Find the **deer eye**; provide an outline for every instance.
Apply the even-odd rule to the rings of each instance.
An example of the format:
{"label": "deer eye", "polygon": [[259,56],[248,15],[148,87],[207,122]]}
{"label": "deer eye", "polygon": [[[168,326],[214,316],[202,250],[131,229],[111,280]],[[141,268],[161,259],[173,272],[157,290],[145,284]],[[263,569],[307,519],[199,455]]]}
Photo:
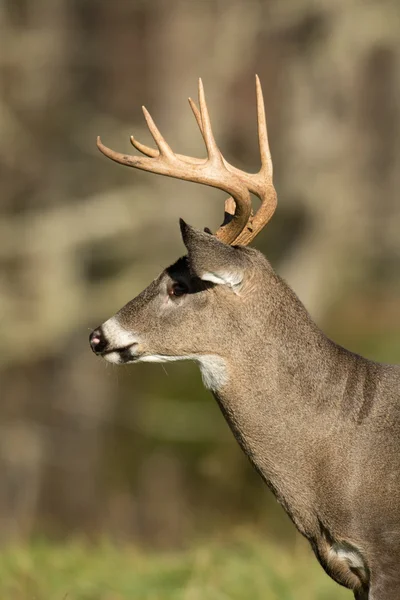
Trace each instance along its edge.
{"label": "deer eye", "polygon": [[184,283],[180,282],[175,282],[170,285],[168,289],[168,293],[170,297],[180,297],[188,293],[188,288]]}

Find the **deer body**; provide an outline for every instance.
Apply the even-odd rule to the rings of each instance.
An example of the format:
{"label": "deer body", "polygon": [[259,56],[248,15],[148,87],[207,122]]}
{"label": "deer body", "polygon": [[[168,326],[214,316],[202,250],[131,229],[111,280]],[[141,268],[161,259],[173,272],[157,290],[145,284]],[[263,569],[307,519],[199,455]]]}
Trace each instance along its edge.
{"label": "deer body", "polygon": [[[92,349],[112,363],[155,362],[188,359],[199,363],[206,386],[210,388],[241,447],[288,513],[299,530],[310,542],[319,561],[331,577],[352,590],[358,600],[394,600],[400,597],[400,367],[377,364],[350,352],[332,342],[316,326],[292,290],[275,272],[261,252],[239,245],[230,245],[245,234],[235,231],[233,241],[198,231],[181,221],[181,232],[188,254],[166,270],[139,295],[91,334]],[[149,156],[150,150],[136,142],[136,147]],[[205,125],[204,106],[203,102],[199,125]],[[272,168],[264,152],[264,168]],[[252,238],[254,230],[250,222],[247,235]]]}

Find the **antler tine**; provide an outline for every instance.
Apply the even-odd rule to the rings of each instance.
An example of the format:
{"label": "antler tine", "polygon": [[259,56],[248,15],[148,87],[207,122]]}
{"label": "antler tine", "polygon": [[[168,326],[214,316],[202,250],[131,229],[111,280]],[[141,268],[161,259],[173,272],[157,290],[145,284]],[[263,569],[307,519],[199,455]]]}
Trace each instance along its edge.
{"label": "antler tine", "polygon": [[[198,88],[199,101],[200,111],[190,97],[189,102],[202,135],[206,146],[209,160],[214,163],[218,164],[226,169],[228,164],[222,156],[214,137],[212,130],[211,122],[208,109],[206,102],[203,83],[199,77]],[[225,215],[224,222],[217,231],[215,235],[223,241],[226,241],[225,229],[232,220],[241,218],[244,208],[243,206],[238,204],[232,196],[225,199]],[[251,203],[249,198],[249,204],[245,208],[248,215],[247,223],[251,215]],[[236,240],[231,240],[230,243],[232,243]],[[242,231],[246,225],[244,224]]]}
{"label": "antler tine", "polygon": [[209,159],[215,162],[219,159],[221,163],[221,154],[216,143],[212,130],[211,122],[205,98],[204,87],[201,78],[199,78],[198,87],[199,101],[201,120],[201,128],[199,122],[196,118],[205,143]]}
{"label": "antler tine", "polygon": [[133,146],[143,154],[149,157],[153,157],[154,158],[158,156],[159,156],[159,150],[150,147],[143,144],[137,140],[135,138],[132,134],[130,137],[130,141],[132,145]]}
{"label": "antler tine", "polygon": [[[203,135],[203,130],[202,119],[201,114],[194,101],[189,96],[188,100],[191,108],[194,115],[199,128]],[[231,218],[234,214],[236,205],[234,200],[232,197],[228,197],[225,201],[225,205],[224,209],[225,215],[230,216],[227,218]],[[231,167],[230,166],[221,155],[222,160],[227,168]],[[227,220],[226,216],[224,222]]]}
{"label": "antler tine", "polygon": [[173,160],[175,156],[172,150],[165,140],[155,124],[155,123],[150,114],[144,106],[142,106],[142,110],[149,130],[156,144],[159,149],[161,155],[170,160]]}
{"label": "antler tine", "polygon": [[266,119],[265,112],[265,108],[262,89],[259,77],[256,74],[256,94],[257,110],[258,132],[259,146],[261,161],[261,170],[266,169],[272,178],[273,168],[269,146]]}
{"label": "antler tine", "polygon": [[272,217],[275,211],[277,204],[277,195],[273,183],[273,167],[269,145],[268,138],[263,95],[260,81],[258,75],[256,75],[257,122],[258,124],[258,131],[259,147],[261,159],[261,167],[259,172],[254,175],[250,175],[249,190],[259,197],[261,201],[261,205],[254,216],[250,217],[249,222],[236,239],[234,244],[248,245],[268,222]]}
{"label": "antler tine", "polygon": [[202,132],[203,127],[202,122],[201,114],[194,101],[189,96],[188,100],[191,108],[194,115],[200,131]]}

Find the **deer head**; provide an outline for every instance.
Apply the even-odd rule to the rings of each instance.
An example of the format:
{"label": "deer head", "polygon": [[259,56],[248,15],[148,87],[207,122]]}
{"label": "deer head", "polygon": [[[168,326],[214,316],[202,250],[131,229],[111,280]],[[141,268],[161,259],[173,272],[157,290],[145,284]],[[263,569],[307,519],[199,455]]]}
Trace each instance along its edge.
{"label": "deer head", "polygon": [[[225,220],[214,236],[208,230],[198,231],[181,221],[181,233],[188,254],[168,268],[137,297],[126,304],[116,315],[91,333],[90,342],[93,351],[112,363],[157,362],[188,359],[196,360],[200,365],[206,385],[212,388],[219,387],[227,380],[231,353],[236,352],[247,331],[254,336],[255,318],[265,300],[262,293],[266,277],[274,275],[265,258],[257,251],[246,247],[270,219],[276,207],[276,194],[272,182],[272,165],[268,142],[263,98],[260,82],[256,76],[256,88],[259,144],[262,168],[255,174],[246,173],[229,164],[223,157],[216,144],[212,131],[202,83],[199,79],[199,110],[193,101],[189,101],[206,146],[208,158],[200,159],[175,154],[164,139],[147,110],[143,107],[144,116],[158,149],[153,149],[140,143],[132,135],[131,144],[146,156],[130,156],[116,152],[104,146],[98,137],[97,144],[101,152],[118,163],[155,173],[217,187],[231,195],[225,202]],[[255,194],[262,202],[253,216],[250,193]]]}

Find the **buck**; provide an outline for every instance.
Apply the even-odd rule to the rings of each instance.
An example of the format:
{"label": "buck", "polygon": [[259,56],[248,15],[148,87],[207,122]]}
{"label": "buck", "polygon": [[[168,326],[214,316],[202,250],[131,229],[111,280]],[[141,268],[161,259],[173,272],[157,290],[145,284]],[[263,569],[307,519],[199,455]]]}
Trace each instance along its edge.
{"label": "buck", "polygon": [[[131,144],[145,156],[120,154],[104,146],[98,137],[97,146],[103,154],[120,164],[168,176],[212,186],[227,192],[224,223],[213,236],[209,230],[199,231],[180,220],[181,234],[188,254],[165,270],[140,294],[89,335],[91,348],[97,355],[114,364],[192,360],[198,362],[205,386],[213,393],[238,443],[300,531],[309,541],[321,565],[336,582],[352,590],[357,600],[400,600],[400,367],[375,363],[347,350],[326,337],[314,323],[294,292],[275,272],[267,260],[259,251],[247,247],[274,214],[276,201],[261,85],[256,77],[259,149],[261,156],[261,170],[255,174],[248,174],[229,164],[220,153],[213,135],[201,80],[199,84],[199,110],[191,98],[189,101],[206,146],[208,158],[200,159],[175,154],[162,136],[148,112],[143,108],[145,120],[158,148],[153,150],[131,137]],[[255,194],[261,201],[258,211],[253,215],[250,194]]]}

